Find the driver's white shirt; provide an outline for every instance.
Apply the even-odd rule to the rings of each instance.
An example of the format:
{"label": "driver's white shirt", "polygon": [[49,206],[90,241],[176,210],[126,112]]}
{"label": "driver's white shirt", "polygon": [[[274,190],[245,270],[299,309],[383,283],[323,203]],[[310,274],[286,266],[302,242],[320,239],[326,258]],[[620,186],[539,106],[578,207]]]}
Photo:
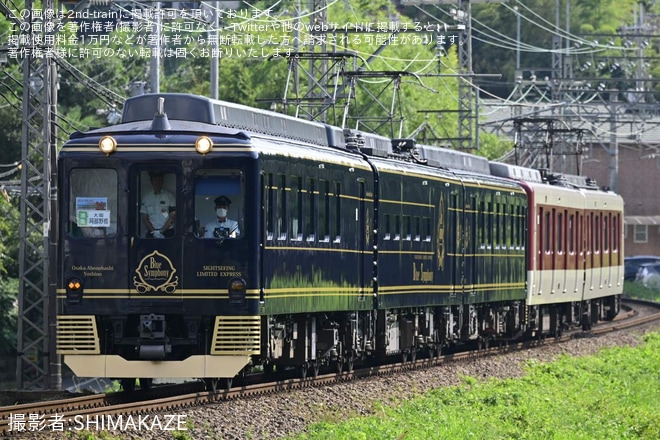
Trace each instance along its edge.
{"label": "driver's white shirt", "polygon": [[235,233],[236,237],[240,235],[240,230],[238,229],[238,225],[237,221],[231,220],[227,218],[222,222],[218,219],[217,219],[207,224],[205,230],[204,238],[214,238],[214,232],[216,228],[221,228],[229,230],[230,233]]}

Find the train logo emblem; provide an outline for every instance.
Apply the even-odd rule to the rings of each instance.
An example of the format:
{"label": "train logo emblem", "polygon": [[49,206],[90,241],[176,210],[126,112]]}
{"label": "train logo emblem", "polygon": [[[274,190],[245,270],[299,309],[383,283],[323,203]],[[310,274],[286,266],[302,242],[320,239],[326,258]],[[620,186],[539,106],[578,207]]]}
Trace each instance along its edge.
{"label": "train logo emblem", "polygon": [[140,262],[135,270],[136,275],[133,280],[136,290],[140,293],[146,293],[152,291],[157,292],[161,291],[169,293],[174,292],[178,283],[178,277],[175,276],[176,270],[168,257],[156,251],[146,255]]}

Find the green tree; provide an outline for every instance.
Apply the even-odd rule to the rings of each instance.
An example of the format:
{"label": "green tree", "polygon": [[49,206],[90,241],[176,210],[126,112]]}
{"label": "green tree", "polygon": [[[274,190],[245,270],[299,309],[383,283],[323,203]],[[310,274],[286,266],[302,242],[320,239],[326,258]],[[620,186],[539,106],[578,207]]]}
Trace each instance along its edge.
{"label": "green tree", "polygon": [[11,204],[7,193],[3,190],[0,196],[0,242],[0,354],[11,354],[16,346],[16,331],[18,283],[18,246],[19,240],[18,236],[19,214],[15,206]]}
{"label": "green tree", "polygon": [[[21,157],[21,130],[22,118],[20,90],[17,86],[20,85],[20,73],[17,65],[10,65],[4,72],[0,74],[0,119],[2,122],[0,125],[0,165],[7,165],[19,161]],[[3,167],[0,171],[6,171]],[[6,176],[3,180],[7,180]]]}

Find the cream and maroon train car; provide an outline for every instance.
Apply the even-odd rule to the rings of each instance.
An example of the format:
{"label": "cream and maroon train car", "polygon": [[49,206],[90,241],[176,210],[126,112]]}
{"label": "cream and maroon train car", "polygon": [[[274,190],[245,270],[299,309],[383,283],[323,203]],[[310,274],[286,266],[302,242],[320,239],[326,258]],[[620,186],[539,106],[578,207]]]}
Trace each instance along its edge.
{"label": "cream and maroon train car", "polygon": [[501,175],[519,180],[527,193],[529,201],[527,264],[527,306],[537,307],[540,317],[551,316],[550,327],[559,330],[562,323],[580,323],[587,328],[600,319],[611,319],[618,313],[623,286],[624,264],[622,227],[623,219],[623,201],[620,196],[609,191],[600,190],[590,179],[581,176],[543,175],[539,171],[508,165],[492,163],[491,170],[494,174]]}

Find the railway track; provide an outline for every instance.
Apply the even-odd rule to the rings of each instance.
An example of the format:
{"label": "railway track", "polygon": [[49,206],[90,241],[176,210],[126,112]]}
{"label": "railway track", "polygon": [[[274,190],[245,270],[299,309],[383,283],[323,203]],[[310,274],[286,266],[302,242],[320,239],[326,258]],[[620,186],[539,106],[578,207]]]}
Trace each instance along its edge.
{"label": "railway track", "polygon": [[0,435],[10,435],[10,415],[24,415],[24,435],[29,435],[31,430],[48,430],[50,424],[57,420],[66,432],[67,426],[82,418],[89,420],[96,416],[143,415],[153,413],[172,413],[182,409],[219,401],[236,399],[329,384],[377,375],[387,375],[416,369],[429,368],[451,362],[457,362],[519,350],[525,350],[537,346],[562,343],[576,337],[595,336],[644,325],[653,322],[660,321],[660,304],[634,300],[625,300],[622,311],[614,321],[601,323],[588,332],[576,331],[567,332],[556,338],[541,338],[529,341],[497,345],[472,351],[456,353],[381,366],[363,368],[348,372],[326,374],[302,379],[287,379],[274,382],[251,384],[236,384],[236,388],[214,392],[205,391],[201,382],[156,387],[146,392],[99,394],[61,400],[45,401],[0,407]]}

